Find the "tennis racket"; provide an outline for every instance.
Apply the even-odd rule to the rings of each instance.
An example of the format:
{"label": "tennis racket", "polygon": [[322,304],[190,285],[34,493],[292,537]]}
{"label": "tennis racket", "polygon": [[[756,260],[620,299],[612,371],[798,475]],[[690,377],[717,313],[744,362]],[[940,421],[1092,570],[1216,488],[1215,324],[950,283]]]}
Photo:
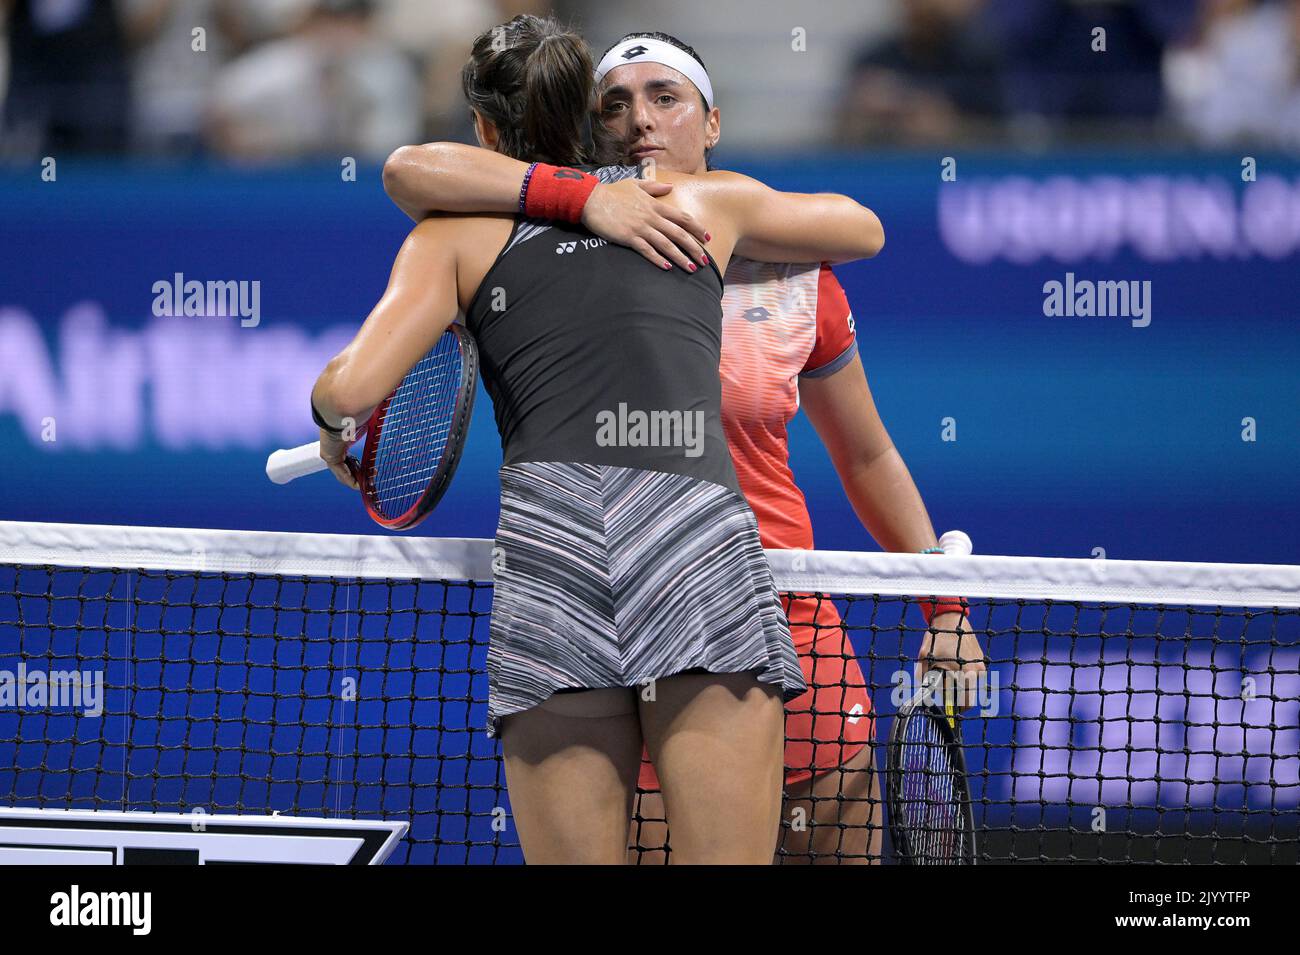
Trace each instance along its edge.
{"label": "tennis racket", "polygon": [[930,703],[931,689],[923,688],[896,713],[888,744],[886,783],[890,833],[898,862],[908,865],[973,865],[977,861],[972,808],[962,747],[947,713]]}
{"label": "tennis racket", "polygon": [[[364,428],[365,446],[360,462],[349,456],[349,466],[356,477],[366,509],[373,520],[392,531],[413,528],[429,514],[446,491],[458,465],[473,410],[479,359],[473,338],[463,326],[454,324],[441,336],[435,347],[408,372],[395,391],[375,409]],[[319,441],[295,448],[276,451],[269,456],[265,470],[272,481],[281,484],[328,468],[319,455]]]}
{"label": "tennis racket", "polygon": [[[973,865],[976,861],[976,844],[972,809],[963,750],[958,732],[958,715],[951,697],[945,694],[946,704],[941,708],[933,702],[940,689],[927,684],[902,706],[894,718],[887,747],[886,792],[890,832],[898,862],[909,865]],[[970,554],[971,539],[960,531],[949,531],[939,541],[946,554]],[[931,671],[934,678],[942,671]]]}

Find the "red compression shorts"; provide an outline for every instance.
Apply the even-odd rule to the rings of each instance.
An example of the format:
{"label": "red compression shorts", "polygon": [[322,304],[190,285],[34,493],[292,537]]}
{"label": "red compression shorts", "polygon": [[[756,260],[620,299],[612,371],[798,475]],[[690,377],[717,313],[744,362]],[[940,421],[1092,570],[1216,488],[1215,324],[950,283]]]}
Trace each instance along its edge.
{"label": "red compression shorts", "polygon": [[[874,734],[874,719],[866,682],[835,606],[829,599],[801,595],[792,600],[782,597],[808,691],[785,704],[785,785],[798,784],[842,766],[871,742]],[[659,780],[644,751],[638,785],[645,790],[659,790]]]}

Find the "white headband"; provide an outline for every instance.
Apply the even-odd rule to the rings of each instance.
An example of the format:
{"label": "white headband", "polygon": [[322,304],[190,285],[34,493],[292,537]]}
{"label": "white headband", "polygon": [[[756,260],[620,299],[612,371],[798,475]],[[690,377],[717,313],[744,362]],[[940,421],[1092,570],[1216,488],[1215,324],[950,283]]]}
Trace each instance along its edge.
{"label": "white headband", "polygon": [[631,63],[652,62],[667,66],[683,74],[693,83],[702,94],[709,109],[714,107],[713,93],[708,74],[700,63],[691,55],[664,41],[647,37],[634,37],[617,43],[602,59],[595,71],[595,80],[598,85],[609,71],[617,67]]}

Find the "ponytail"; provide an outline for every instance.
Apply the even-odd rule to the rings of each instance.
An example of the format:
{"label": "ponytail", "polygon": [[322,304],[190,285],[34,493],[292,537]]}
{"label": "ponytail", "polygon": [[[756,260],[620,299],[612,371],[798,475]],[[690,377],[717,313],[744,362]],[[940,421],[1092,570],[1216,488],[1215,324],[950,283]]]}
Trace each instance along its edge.
{"label": "ponytail", "polygon": [[469,104],[498,129],[498,151],[518,159],[560,165],[577,165],[591,161],[591,150],[587,144],[594,85],[591,55],[585,40],[553,19],[522,15],[482,33],[474,42],[470,59],[462,71],[462,85]]}

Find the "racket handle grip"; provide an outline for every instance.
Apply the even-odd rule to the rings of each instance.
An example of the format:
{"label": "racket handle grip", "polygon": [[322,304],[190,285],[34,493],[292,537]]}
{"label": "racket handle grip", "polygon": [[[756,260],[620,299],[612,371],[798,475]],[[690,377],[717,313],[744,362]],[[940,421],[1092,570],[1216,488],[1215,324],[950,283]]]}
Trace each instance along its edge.
{"label": "racket handle grip", "polygon": [[972,542],[968,535],[959,530],[951,530],[946,532],[940,537],[938,542],[945,555],[952,555],[963,556],[972,554]]}
{"label": "racket handle grip", "polygon": [[277,484],[284,484],[301,477],[327,469],[326,463],[321,459],[319,442],[313,442],[295,448],[278,450],[269,455],[266,466],[266,472],[271,481]]}

